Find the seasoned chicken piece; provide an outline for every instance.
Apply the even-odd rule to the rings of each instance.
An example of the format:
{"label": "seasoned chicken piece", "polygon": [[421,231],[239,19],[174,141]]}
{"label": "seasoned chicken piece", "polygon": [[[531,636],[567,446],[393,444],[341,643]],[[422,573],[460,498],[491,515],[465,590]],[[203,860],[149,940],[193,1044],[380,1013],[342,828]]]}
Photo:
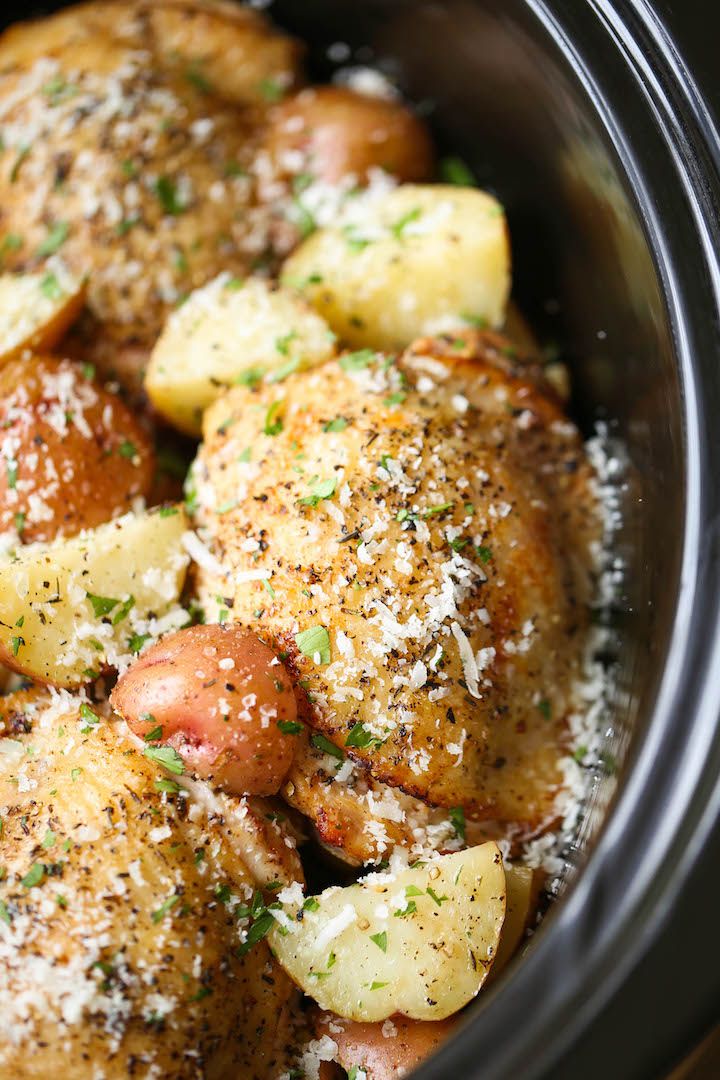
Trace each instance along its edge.
{"label": "seasoned chicken piece", "polygon": [[270,30],[260,15],[231,5],[160,0],[150,3],[92,3],[68,9],[44,20],[12,27],[0,38],[0,129],[4,141],[0,162],[0,235],[6,269],[33,267],[57,250],[75,274],[88,274],[88,314],[80,326],[72,349],[130,384],[135,383],[168,312],[179,300],[222,270],[244,276],[271,244],[272,215],[255,204],[249,172],[260,136],[260,122],[268,104],[298,79],[297,48],[290,40]]}
{"label": "seasoned chicken piece", "polygon": [[213,794],[203,785],[191,784],[189,796],[168,748],[128,741],[119,725],[66,694],[29,691],[3,699],[0,750],[3,876],[0,890],[0,1074],[19,1080],[51,1076],[60,1062],[73,1080],[153,1075],[169,1080],[222,1080],[231,1075],[263,1080],[283,1070],[296,992],[261,940],[244,949],[245,906],[261,901],[260,887],[282,882],[303,881],[299,860],[279,826],[258,814],[260,807]]}
{"label": "seasoned chicken piece", "polygon": [[348,760],[342,761],[326,751],[311,744],[307,736],[301,735],[293,766],[281,792],[289,804],[313,821],[317,840],[327,851],[355,867],[387,859],[395,847],[405,848],[411,859],[426,856],[432,852],[449,852],[504,837],[504,830],[490,822],[467,821],[455,811],[449,814],[446,809],[430,806],[398,789],[374,779],[370,773]]}
{"label": "seasoned chicken piece", "polygon": [[418,342],[397,360],[362,350],[273,386],[235,387],[205,414],[205,439],[195,470],[196,519],[210,548],[197,579],[209,619],[223,615],[255,628],[283,650],[309,700],[308,721],[319,734],[381,781],[438,807],[463,807],[468,816],[534,828],[551,819],[562,776],[558,767],[586,636],[590,545],[596,521],[590,471],[579,436],[553,396],[496,336],[467,331],[456,336]]}

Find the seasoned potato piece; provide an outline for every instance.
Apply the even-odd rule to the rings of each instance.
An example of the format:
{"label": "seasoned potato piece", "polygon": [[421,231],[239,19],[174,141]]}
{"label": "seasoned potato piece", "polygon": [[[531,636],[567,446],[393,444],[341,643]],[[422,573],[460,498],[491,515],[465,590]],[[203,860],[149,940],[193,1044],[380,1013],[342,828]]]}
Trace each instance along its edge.
{"label": "seasoned potato piece", "polygon": [[87,682],[107,667],[124,668],[143,646],[162,632],[179,627],[188,617],[176,604],[184,583],[188,558],[182,549],[182,536],[188,524],[181,509],[171,508],[150,513],[130,514],[70,539],[61,539],[49,544],[29,544],[0,565],[0,660],[23,675],[58,686],[76,686]]}
{"label": "seasoned potato piece", "polygon": [[187,766],[219,787],[237,795],[275,795],[292,762],[297,733],[303,729],[296,721],[296,705],[291,682],[275,654],[255,635],[234,626],[214,625],[188,627],[166,637],[146,651],[121,677],[110,695],[113,708],[125,718],[134,734],[175,749]]}
{"label": "seasoned potato piece", "polygon": [[0,369],[0,424],[4,435],[0,449],[0,531],[15,529],[23,541],[53,540],[58,535],[73,535],[82,529],[95,527],[118,513],[128,512],[137,496],[148,496],[153,480],[154,455],[149,438],[123,401],[94,382],[92,371],[71,362],[50,357],[33,356],[12,361]]}
{"label": "seasoned potato piece", "polygon": [[402,185],[363,208],[362,216],[353,221],[351,204],[338,224],[320,229],[305,240],[284,264],[281,280],[300,289],[345,344],[353,346],[392,350],[404,347],[419,335],[450,329],[462,323],[462,315],[483,320],[490,326],[502,325],[510,282],[510,255],[507,230],[502,208],[492,196],[474,189],[440,185]]}
{"label": "seasoned potato piece", "polygon": [[0,1073],[16,1080],[40,1080],[53,1073],[59,1060],[73,1080],[94,1080],[100,1062],[105,1080],[122,1080],[136,1072],[138,1061],[161,1077],[196,1080],[200,1061],[204,1078],[222,1080],[232,1075],[263,1080],[282,1071],[296,993],[262,941],[238,954],[247,917],[238,917],[256,892],[258,882],[248,865],[242,801],[225,801],[234,814],[228,822],[207,811],[204,801],[181,792],[182,777],[167,769],[152,747],[136,747],[92,705],[64,694],[45,700],[25,694],[2,702],[5,727],[0,742],[0,804],[3,808],[3,878],[0,885],[2,979],[0,989]]}
{"label": "seasoned potato piece", "polygon": [[337,1060],[348,1073],[354,1067],[365,1071],[367,1080],[392,1080],[409,1075],[412,1070],[434,1052],[450,1035],[457,1024],[454,1018],[442,1021],[417,1021],[398,1015],[385,1022],[371,1024],[348,1021],[329,1013],[320,1013],[316,1021],[317,1037],[327,1036],[337,1044]]}
{"label": "seasoned potato piece", "polygon": [[69,274],[58,262],[54,267],[35,274],[0,274],[0,366],[17,357],[27,350],[38,352],[49,351],[54,347],[77,317],[84,303],[85,283]]}
{"label": "seasoned potato piece", "polygon": [[145,388],[156,409],[176,427],[188,434],[200,436],[203,411],[229,386],[240,381],[253,382],[265,376],[271,381],[281,380],[293,371],[321,363],[334,354],[334,337],[326,323],[304,302],[291,292],[272,286],[260,279],[239,280],[223,273],[208,285],[192,294],[183,306],[171,315],[153,352],[145,380]]}
{"label": "seasoned potato piece", "polygon": [[506,890],[506,911],[500,943],[491,974],[491,979],[496,979],[514,956],[523,938],[537,904],[538,884],[538,874],[526,865],[505,866]]}
{"label": "seasoned potato piece", "polygon": [[351,1020],[379,1021],[399,1012],[413,1019],[441,1020],[459,1010],[477,994],[494,960],[505,913],[505,881],[500,852],[492,842],[394,874],[374,875],[363,883],[341,888],[333,887],[299,905],[283,905],[286,918],[268,935],[274,957],[297,984],[323,1007]]}
{"label": "seasoned potato piece", "polygon": [[258,13],[236,3],[205,0],[200,4],[191,0],[140,0],[140,8],[147,23],[157,64],[171,71],[175,71],[203,93],[210,93],[236,105],[261,105],[274,102],[297,83],[300,75],[298,62],[302,49],[299,43],[277,31]]}
{"label": "seasoned potato piece", "polygon": [[270,644],[286,654],[309,699],[306,719],[336,754],[359,762],[375,778],[440,807],[463,807],[467,816],[534,828],[551,820],[562,779],[559,764],[587,638],[590,544],[597,522],[588,464],[578,432],[565,418],[555,398],[530,381],[533,371],[516,362],[496,336],[469,331],[458,337],[419,342],[395,363],[366,349],[289,378],[279,387],[235,388],[205,414],[205,443],[194,471],[197,520],[224,572],[208,561],[197,576],[208,619],[218,618],[218,596],[232,619],[252,629],[260,621]]}
{"label": "seasoned potato piece", "polygon": [[363,183],[371,170],[379,168],[403,181],[421,181],[429,178],[433,165],[432,147],[425,126],[400,102],[362,94],[347,87],[321,86],[306,89],[279,105],[270,115],[265,145],[279,175],[306,175],[333,184],[352,174]]}

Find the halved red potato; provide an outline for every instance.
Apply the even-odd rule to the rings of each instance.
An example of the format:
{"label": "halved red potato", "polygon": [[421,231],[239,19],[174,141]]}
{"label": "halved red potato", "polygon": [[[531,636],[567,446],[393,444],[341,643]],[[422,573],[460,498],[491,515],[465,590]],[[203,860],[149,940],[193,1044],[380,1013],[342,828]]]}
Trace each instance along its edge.
{"label": "halved red potato", "polygon": [[306,89],[279,105],[271,114],[266,139],[266,147],[281,175],[305,174],[332,184],[351,174],[361,182],[365,181],[371,168],[379,168],[401,180],[412,181],[427,179],[433,171],[433,152],[427,129],[403,103],[360,93],[345,86],[318,86]]}
{"label": "halved red potato", "polygon": [[86,288],[85,281],[70,273],[59,264],[33,273],[0,275],[0,365],[8,363],[26,351],[47,352],[54,348],[78,316],[83,306]]}
{"label": "halved red potato", "polygon": [[397,1015],[381,1023],[361,1023],[345,1020],[331,1013],[320,1012],[316,1021],[317,1037],[326,1035],[338,1045],[337,1062],[349,1073],[353,1067],[364,1071],[368,1080],[395,1080],[406,1075],[434,1052],[449,1037],[457,1022],[454,1017],[441,1021],[420,1021]]}
{"label": "halved red potato", "polygon": [[66,360],[48,356],[34,356],[9,361],[0,371],[0,531],[15,529],[24,542],[51,540],[60,535],[69,536],[96,526],[131,509],[134,499],[149,494],[154,472],[154,452],[148,436],[123,401],[94,381],[92,370]]}
{"label": "halved red potato", "polygon": [[191,627],[170,635],[146,652],[119,680],[110,698],[114,709],[127,721],[134,733],[148,741],[172,748],[189,768],[222,788],[239,795],[269,795],[277,792],[292,762],[296,736],[303,728],[296,720],[295,699],[290,678],[275,654],[252,633],[215,624]]}

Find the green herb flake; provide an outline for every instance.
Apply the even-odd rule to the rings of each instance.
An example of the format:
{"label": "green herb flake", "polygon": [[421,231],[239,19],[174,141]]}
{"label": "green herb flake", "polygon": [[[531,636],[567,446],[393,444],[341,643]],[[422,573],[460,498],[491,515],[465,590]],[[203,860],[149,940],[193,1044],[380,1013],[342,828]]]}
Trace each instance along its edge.
{"label": "green herb flake", "polygon": [[573,754],[573,758],[578,764],[582,764],[582,763],[588,752],[588,747],[583,745],[579,745],[575,750]]}
{"label": "green herb flake", "polygon": [[132,460],[138,457],[138,453],[137,448],[132,441],[125,439],[118,448],[118,452],[124,459]]}
{"label": "green herb flake", "polygon": [[21,883],[23,887],[28,889],[40,885],[44,879],[46,871],[46,867],[43,863],[35,862],[26,875],[22,878]]}
{"label": "green herb flake", "polygon": [[482,564],[487,564],[492,558],[492,548],[483,545],[481,545],[476,547],[476,552],[479,559]]}
{"label": "green herb flake", "polygon": [[471,187],[477,186],[477,182],[473,173],[464,161],[460,158],[456,156],[451,156],[442,159],[439,164],[440,177],[444,182],[458,186]]}
{"label": "green herb flake", "polygon": [[17,181],[22,164],[29,154],[31,149],[29,145],[20,147],[9,177],[11,185]]}
{"label": "green herb flake", "polygon": [[345,741],[345,746],[353,747],[364,749],[378,747],[383,745],[383,741],[374,736],[362,723],[358,722],[351,729]]}
{"label": "green herb flake", "polygon": [[6,472],[8,488],[13,490],[17,488],[18,472],[18,466],[17,461],[6,461]]}
{"label": "green herb flake", "polygon": [[330,639],[327,629],[319,624],[298,633],[295,637],[295,643],[300,652],[317,663],[324,665],[330,663],[331,655]]}
{"label": "green herb flake", "polygon": [[344,761],[344,754],[342,750],[333,743],[332,743],[326,736],[316,733],[311,736],[311,742],[313,746],[340,761]]}
{"label": "green herb flake", "polygon": [[337,481],[335,477],[325,479],[316,478],[311,482],[310,487],[311,493],[297,500],[299,505],[303,505],[312,507],[316,507],[321,501],[332,498],[335,492]]}
{"label": "green herb flake", "polygon": [[394,917],[403,918],[414,914],[417,910],[417,906],[415,900],[410,900],[404,909],[399,909],[394,912]]}
{"label": "green herb flake", "polygon": [[82,767],[76,767],[71,770],[71,780],[74,784],[80,777],[83,771]]}
{"label": "green herb flake", "polygon": [[370,936],[370,940],[374,942],[383,953],[387,953],[387,934],[386,930]]}
{"label": "green herb flake", "polygon": [[275,79],[267,77],[261,80],[258,85],[258,89],[261,96],[268,104],[276,104],[283,100],[285,94],[285,90],[281,83]]}
{"label": "green herb flake", "polygon": [[427,893],[433,900],[438,907],[441,907],[443,902],[448,900],[448,896],[438,896],[431,887],[428,887],[426,891]]}
{"label": "green herb flake", "polygon": [[466,826],[464,810],[462,806],[450,808],[448,815],[451,824],[454,830],[456,836],[461,842],[465,842]]}
{"label": "green herb flake", "polygon": [[407,226],[416,221],[422,216],[422,208],[416,207],[407,212],[396,222],[389,226],[390,231],[397,240],[402,240]]}
{"label": "green herb flake", "polygon": [[84,720],[86,726],[81,729],[82,733],[86,733],[101,723],[100,718],[86,703],[81,703],[79,711],[80,717]]}
{"label": "green herb flake", "polygon": [[38,248],[36,253],[38,257],[42,257],[49,256],[57,252],[65,242],[69,233],[69,223],[64,221],[58,221],[49,230],[47,235]]}
{"label": "green herb flake", "polygon": [[8,927],[11,923],[11,918],[7,907],[4,901],[0,899],[0,921],[4,922]]}
{"label": "green herb flake", "polygon": [[309,911],[313,912],[319,910],[320,906],[319,902],[316,898],[311,896],[305,899],[303,905],[303,911]]}
{"label": "green herb flake", "polygon": [[181,789],[179,784],[168,778],[159,778],[154,781],[155,790],[160,793],[173,794],[178,794]]}
{"label": "green herb flake", "polygon": [[176,182],[168,176],[162,175],[155,181],[154,188],[155,194],[163,209],[167,214],[175,216],[179,215],[184,210],[184,206],[179,197]]}
{"label": "green herb flake", "polygon": [[278,729],[284,734],[297,735],[303,730],[303,725],[295,721],[289,721],[281,720],[277,722]]}
{"label": "green herb flake", "polygon": [[13,635],[10,639],[13,656],[17,658],[20,648],[25,645],[25,641],[23,637],[17,635]]}
{"label": "green herb flake", "polygon": [[47,850],[53,847],[57,839],[56,834],[52,830],[48,829],[41,843],[43,848]]}
{"label": "green herb flake", "polygon": [[422,518],[429,518],[429,517],[443,514],[454,507],[452,502],[447,502],[445,503],[439,504],[426,508],[422,513]]}
{"label": "green herb flake", "polygon": [[282,417],[278,415],[282,407],[283,403],[280,399],[270,405],[266,413],[263,430],[265,435],[273,437],[279,434],[283,429],[283,422]]}
{"label": "green herb flake", "polygon": [[154,924],[158,925],[180,900],[180,895],[173,895],[163,902],[160,907],[151,913],[151,919]]}
{"label": "green herb flake", "polygon": [[128,648],[133,655],[137,655],[141,650],[147,641],[151,639],[151,633],[140,634],[135,632],[128,638]]}
{"label": "green herb flake", "polygon": [[325,423],[322,428],[323,432],[328,433],[338,433],[344,431],[348,425],[348,421],[343,417],[337,417],[332,420]]}
{"label": "green herb flake", "polygon": [[95,618],[102,618],[110,613],[120,602],[118,599],[104,597],[86,592],[86,598],[92,607]]}
{"label": "green herb flake", "polygon": [[357,351],[345,353],[340,356],[338,361],[342,369],[348,372],[353,372],[365,369],[376,359],[376,354],[374,350],[366,348]]}
{"label": "green herb flake", "polygon": [[40,290],[45,297],[51,300],[56,300],[62,298],[65,294],[55,274],[50,272],[45,274],[40,283]]}
{"label": "green herb flake", "polygon": [[184,774],[185,768],[183,760],[175,749],[169,746],[147,746],[143,748],[143,753],[145,757],[164,768],[169,772],[179,776]]}

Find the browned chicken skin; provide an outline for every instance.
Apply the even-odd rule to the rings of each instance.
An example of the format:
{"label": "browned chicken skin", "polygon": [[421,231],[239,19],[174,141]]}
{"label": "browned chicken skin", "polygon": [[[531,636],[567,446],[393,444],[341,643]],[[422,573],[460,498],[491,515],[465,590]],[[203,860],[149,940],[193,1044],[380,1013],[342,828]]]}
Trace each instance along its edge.
{"label": "browned chicken skin", "polygon": [[[224,578],[202,569],[198,579],[208,610],[221,601],[241,623],[257,624],[290,658],[311,704],[306,714],[318,748],[334,748],[378,780],[428,803],[528,829],[550,822],[561,779],[558,765],[584,646],[589,592],[588,547],[594,524],[594,505],[580,439],[553,395],[513,360],[508,344],[497,337],[467,330],[460,336],[418,342],[395,362],[363,352],[288,379],[280,388],[234,389],[206,413],[205,438],[197,467],[198,521],[227,572]],[[267,570],[272,596],[259,580],[242,580],[249,570]],[[314,806],[322,830],[322,805]]]}

